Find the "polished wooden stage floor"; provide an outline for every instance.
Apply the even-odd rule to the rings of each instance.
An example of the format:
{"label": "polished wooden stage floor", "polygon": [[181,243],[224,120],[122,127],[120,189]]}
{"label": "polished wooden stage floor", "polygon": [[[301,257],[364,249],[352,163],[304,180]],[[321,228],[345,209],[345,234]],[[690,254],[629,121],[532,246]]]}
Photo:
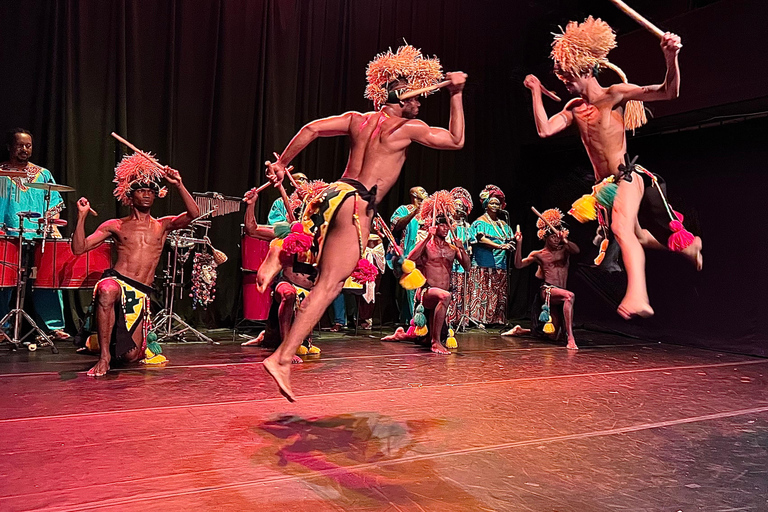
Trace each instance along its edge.
{"label": "polished wooden stage floor", "polygon": [[291,405],[282,398],[259,364],[268,351],[224,341],[221,345],[165,345],[167,368],[120,368],[98,381],[84,375],[95,359],[75,354],[68,344],[60,343],[61,354],[0,351],[0,429],[0,510],[239,511],[588,511],[768,511],[768,360],[578,331],[579,352],[538,340],[506,338],[477,332],[458,336],[460,349],[452,356],[438,356],[412,344],[382,342],[365,336],[323,336],[318,342],[323,354],[295,367],[293,385],[300,401]]}

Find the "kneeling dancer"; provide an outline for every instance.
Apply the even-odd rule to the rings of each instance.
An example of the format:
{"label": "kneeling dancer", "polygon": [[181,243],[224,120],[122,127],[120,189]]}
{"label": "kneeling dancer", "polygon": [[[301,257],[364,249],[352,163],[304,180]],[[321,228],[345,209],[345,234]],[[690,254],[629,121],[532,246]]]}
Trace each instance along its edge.
{"label": "kneeling dancer", "polygon": [[[103,376],[109,371],[111,361],[136,362],[145,356],[149,318],[149,294],[153,291],[152,283],[168,232],[187,227],[199,214],[198,206],[184,185],[178,171],[158,163],[148,154],[140,152],[123,158],[115,170],[115,197],[132,210],[127,217],[109,220],[103,223],[89,236],[85,237],[84,224],[90,210],[90,203],[84,196],[77,201],[78,217],[72,240],[72,252],[77,256],[93,249],[111,237],[118,255],[114,267],[106,271],[95,288],[91,316],[78,336],[83,345],[94,326],[98,337],[100,357],[96,365],[87,372],[89,376]],[[168,190],[157,182],[162,178],[177,188],[187,210],[182,215],[153,218],[150,211],[156,197],[163,197]]]}

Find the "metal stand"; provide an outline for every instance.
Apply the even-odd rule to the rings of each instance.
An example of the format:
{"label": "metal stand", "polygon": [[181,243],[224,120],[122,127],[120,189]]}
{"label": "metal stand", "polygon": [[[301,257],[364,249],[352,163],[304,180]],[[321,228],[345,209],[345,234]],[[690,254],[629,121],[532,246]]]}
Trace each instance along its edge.
{"label": "metal stand", "polygon": [[[27,270],[23,264],[24,252],[23,244],[24,240],[23,235],[25,231],[24,226],[24,219],[34,217],[39,215],[31,215],[32,212],[20,212],[17,214],[20,218],[18,258],[17,263],[17,282],[16,307],[4,316],[0,322],[0,340],[7,342],[13,345],[14,349],[18,349],[22,347],[25,339],[36,333],[43,341],[39,343],[29,343],[26,348],[30,351],[34,351],[39,347],[50,346],[52,353],[57,354],[58,350],[53,341],[44,331],[40,329],[31,317],[23,309],[24,299],[26,288]],[[2,327],[6,322],[10,322],[13,318],[14,325],[13,338],[9,337]],[[33,329],[21,338],[20,335],[22,319],[26,320]]]}
{"label": "metal stand", "polygon": [[[177,266],[180,259],[179,252],[180,237],[173,244],[174,249],[173,253],[169,252],[167,265],[164,274],[164,283],[165,297],[164,308],[156,314],[153,320],[153,325],[161,327],[157,333],[159,342],[170,340],[184,342],[189,342],[184,335],[190,334],[196,337],[198,341],[210,344],[219,344],[194,328],[187,323],[173,311],[177,287],[179,291],[179,299],[183,291],[183,267]],[[187,260],[188,253],[183,258],[182,264]]]}

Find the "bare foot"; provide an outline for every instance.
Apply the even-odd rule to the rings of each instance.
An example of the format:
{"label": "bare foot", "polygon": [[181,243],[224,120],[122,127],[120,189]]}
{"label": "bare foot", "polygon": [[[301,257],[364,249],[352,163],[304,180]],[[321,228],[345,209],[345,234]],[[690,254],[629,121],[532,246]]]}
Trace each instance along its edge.
{"label": "bare foot", "polygon": [[437,354],[444,355],[449,355],[452,353],[444,347],[443,347],[441,343],[437,342],[432,342],[431,349],[432,352]]}
{"label": "bare foot", "polygon": [[87,372],[87,375],[93,377],[98,377],[106,375],[110,368],[110,361],[105,360],[100,358],[96,365]]}
{"label": "bare foot", "polygon": [[697,271],[701,271],[703,267],[703,257],[701,253],[703,246],[701,238],[697,236],[694,240],[695,241],[681,252],[684,256],[690,260],[695,266]]}
{"label": "bare foot", "polygon": [[501,333],[502,336],[519,336],[523,335],[530,334],[531,330],[523,328],[519,325],[515,325],[513,328],[505,332]]}
{"label": "bare foot", "polygon": [[241,342],[241,346],[261,346],[261,343],[262,345],[264,339],[265,331],[261,331],[255,338],[249,340],[242,343]]}
{"label": "bare foot", "polygon": [[270,248],[267,258],[265,260],[259,268],[257,274],[257,290],[262,293],[267,289],[282,268],[281,255],[282,251],[282,247],[277,245]]}
{"label": "bare foot", "polygon": [[281,394],[290,402],[295,402],[296,400],[292,392],[290,385],[290,367],[282,366],[278,363],[272,360],[273,355],[263,361],[263,366],[265,370],[274,380],[278,386]]}
{"label": "bare foot", "polygon": [[567,347],[565,348],[572,350],[578,350],[578,346],[576,344],[575,339],[571,338],[569,340],[568,338]]}
{"label": "bare foot", "polygon": [[628,301],[624,299],[617,309],[617,313],[626,320],[629,320],[634,317],[648,318],[654,315],[654,311],[647,302],[639,301],[635,303]]}
{"label": "bare foot", "polygon": [[303,364],[303,361],[300,356],[296,355],[295,355],[293,356],[292,357],[292,364]]}
{"label": "bare foot", "polygon": [[411,340],[416,339],[412,336],[408,335],[406,331],[402,327],[398,327],[395,332],[391,335],[381,338],[381,341],[392,341]]}

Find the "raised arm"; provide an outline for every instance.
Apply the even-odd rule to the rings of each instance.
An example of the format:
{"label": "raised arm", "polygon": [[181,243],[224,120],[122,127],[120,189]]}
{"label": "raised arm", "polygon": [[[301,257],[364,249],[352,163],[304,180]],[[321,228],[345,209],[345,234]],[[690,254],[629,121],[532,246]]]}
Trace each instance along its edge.
{"label": "raised arm", "polygon": [[646,101],[669,100],[679,97],[680,75],[678,56],[681,45],[679,36],[671,33],[664,33],[661,42],[661,46],[666,62],[666,75],[664,80],[661,84],[645,86],[639,86],[632,84],[614,84],[609,89],[609,94],[617,96],[616,104],[631,100]]}
{"label": "raised arm", "polygon": [[549,118],[543,105],[541,89],[541,83],[537,77],[533,75],[527,75],[524,81],[524,85],[531,90],[533,106],[534,117],[538,134],[541,138],[545,138],[560,132],[569,126],[573,121],[573,113],[566,107],[560,112]]}
{"label": "raised arm", "polygon": [[579,254],[580,250],[578,246],[574,243],[568,240],[566,236],[561,236],[566,249],[570,254]]}
{"label": "raised arm", "polygon": [[534,263],[538,263],[537,256],[539,251],[534,251],[530,253],[528,257],[522,259],[522,233],[516,232],[515,234],[516,248],[515,252],[514,265],[516,269],[520,269],[528,266]]}
{"label": "raised arm", "polygon": [[410,205],[405,206],[410,211],[404,216],[398,217],[397,219],[391,222],[391,230],[394,232],[402,231],[406,228],[408,224],[420,210],[420,206]]}
{"label": "raised arm", "polygon": [[420,121],[411,121],[409,126],[411,139],[421,144],[434,149],[455,150],[463,148],[465,139],[465,128],[462,92],[468,75],[462,72],[452,72],[446,74],[446,78],[450,80],[451,84],[447,86],[451,94],[450,103],[450,115],[449,128],[431,127]]}
{"label": "raised arm", "polygon": [[71,243],[72,251],[74,255],[81,255],[99,246],[108,238],[112,236],[114,225],[117,220],[110,220],[101,224],[94,233],[86,238],[84,228],[85,220],[90,211],[90,202],[82,196],[77,202],[78,215],[76,224]]}
{"label": "raised arm", "polygon": [[176,187],[186,209],[185,213],[175,216],[166,217],[161,219],[167,231],[181,229],[187,226],[196,218],[200,215],[199,208],[191,195],[185,187],[178,171],[167,166],[165,178],[168,183]]}
{"label": "raised arm", "polygon": [[415,262],[423,255],[426,248],[428,242],[433,238],[436,228],[432,225],[427,232],[427,236],[415,246],[412,250],[408,255],[407,258]]}

